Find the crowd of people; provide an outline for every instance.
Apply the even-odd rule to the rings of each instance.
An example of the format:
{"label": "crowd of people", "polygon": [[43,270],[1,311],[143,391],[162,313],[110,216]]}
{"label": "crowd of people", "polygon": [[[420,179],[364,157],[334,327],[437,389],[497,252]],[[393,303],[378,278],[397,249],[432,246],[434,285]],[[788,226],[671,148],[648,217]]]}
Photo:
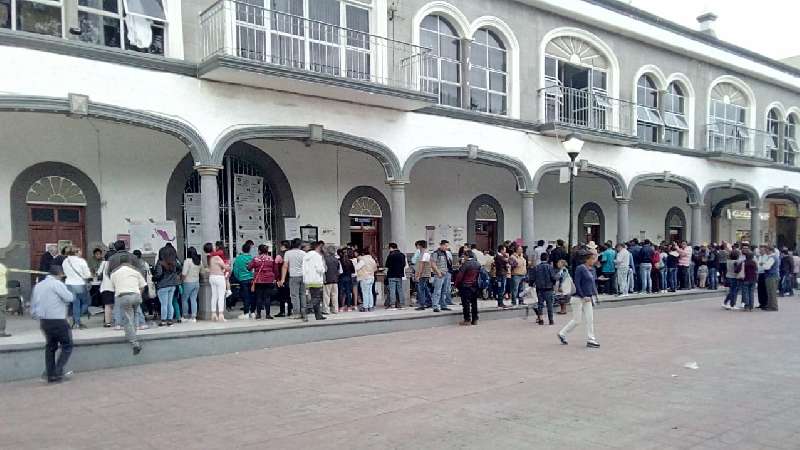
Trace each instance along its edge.
{"label": "crowd of people", "polygon": [[[494,251],[483,252],[466,243],[454,255],[445,239],[433,250],[424,239],[416,242],[414,254],[406,255],[392,242],[382,267],[369,251],[350,244],[341,248],[321,242],[305,243],[297,239],[282,242],[274,255],[269,246],[247,241],[231,262],[222,242],[204,244],[201,252],[190,246],[182,262],[171,243],[160,249],[152,267],[138,250],[130,252],[123,241],[114,242],[106,252],[96,248],[87,262],[76,247],[65,246],[58,255],[45,253],[39,269],[50,274],[34,287],[31,313],[40,320],[46,339],[47,378],[57,382],[63,375],[63,360],[55,361],[55,351],[61,346],[61,359],[70,357],[71,328],[87,328],[82,318],[88,315],[91,305],[102,307],[104,326],[124,330],[135,356],[142,350],[136,331],[148,328],[148,318],[159,326],[171,326],[180,321],[197,321],[201,273],[207,275],[211,298],[209,316],[212,321],[227,321],[225,314],[241,302],[241,321],[293,317],[305,321],[313,313],[315,320],[325,320],[327,315],[351,311],[374,312],[377,298],[376,273],[385,270],[384,309],[402,309],[407,306],[404,280],[409,280],[416,310],[451,311],[454,291],[460,296],[464,326],[479,324],[478,299],[493,299],[500,309],[532,303],[538,325],[555,325],[554,315],[567,314],[570,304],[574,318],[557,334],[564,345],[569,332],[581,323],[585,324],[587,347],[600,347],[594,335],[593,310],[599,294],[625,296],[632,293],[649,294],[699,288],[713,290],[728,286],[723,308],[753,311],[755,294],[760,309],[778,311],[777,296],[793,295],[800,272],[800,257],[785,249],[779,250],[767,244],[754,248],[747,243],[689,246],[686,242],[653,244],[650,240],[596,244],[592,241],[567,250],[562,239],[547,247],[541,240],[530,251],[518,242],[505,242]],[[273,315],[273,304],[277,303],[278,313]]]}

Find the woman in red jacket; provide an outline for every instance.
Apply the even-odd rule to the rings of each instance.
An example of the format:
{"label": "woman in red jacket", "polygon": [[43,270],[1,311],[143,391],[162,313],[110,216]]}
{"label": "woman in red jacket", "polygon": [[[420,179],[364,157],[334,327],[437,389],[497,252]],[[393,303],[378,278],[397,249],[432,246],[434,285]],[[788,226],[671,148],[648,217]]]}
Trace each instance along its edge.
{"label": "woman in red jacket", "polygon": [[261,310],[265,309],[265,319],[273,319],[271,312],[271,298],[276,292],[276,281],[278,273],[278,269],[282,261],[280,255],[274,260],[269,253],[269,249],[266,245],[262,244],[258,246],[258,254],[248,265],[248,269],[253,270],[254,276],[252,287],[256,297],[256,320],[262,319]]}

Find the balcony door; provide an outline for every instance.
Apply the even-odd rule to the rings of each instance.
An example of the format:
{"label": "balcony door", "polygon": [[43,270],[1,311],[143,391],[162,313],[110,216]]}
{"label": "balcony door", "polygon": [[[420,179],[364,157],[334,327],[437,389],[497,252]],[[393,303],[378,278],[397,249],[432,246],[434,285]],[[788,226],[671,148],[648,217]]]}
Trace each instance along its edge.
{"label": "balcony door", "polygon": [[583,127],[605,129],[611,105],[607,97],[607,76],[605,71],[555,58],[547,57],[546,64],[547,94],[546,98],[548,114],[552,114],[560,122]]}

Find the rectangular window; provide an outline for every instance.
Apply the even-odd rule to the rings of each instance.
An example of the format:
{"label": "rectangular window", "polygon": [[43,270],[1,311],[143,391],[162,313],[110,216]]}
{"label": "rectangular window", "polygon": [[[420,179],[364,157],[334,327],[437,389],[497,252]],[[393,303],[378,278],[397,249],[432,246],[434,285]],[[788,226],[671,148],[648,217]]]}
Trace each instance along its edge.
{"label": "rectangular window", "polygon": [[61,0],[16,0],[16,29],[22,31],[58,37],[63,37],[62,8]]}
{"label": "rectangular window", "polygon": [[58,222],[79,223],[80,221],[80,211],[76,209],[58,209]]}
{"label": "rectangular window", "polygon": [[100,45],[119,48],[122,47],[121,30],[121,20],[119,0],[78,0],[78,21],[81,34],[77,37],[80,41]]}
{"label": "rectangular window", "polygon": [[12,15],[11,4],[12,0],[0,0],[0,28],[12,28],[12,20],[11,13]]}
{"label": "rectangular window", "polygon": [[31,208],[31,220],[34,222],[55,222],[55,214],[54,209],[50,208]]}
{"label": "rectangular window", "polygon": [[155,20],[165,21],[166,17],[163,4],[163,0],[123,0],[126,13],[136,15]]}

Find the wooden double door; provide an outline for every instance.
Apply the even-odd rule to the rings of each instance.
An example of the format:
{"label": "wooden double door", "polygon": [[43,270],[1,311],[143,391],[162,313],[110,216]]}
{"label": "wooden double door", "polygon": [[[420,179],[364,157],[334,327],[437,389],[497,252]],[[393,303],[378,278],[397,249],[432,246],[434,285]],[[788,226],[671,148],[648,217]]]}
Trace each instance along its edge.
{"label": "wooden double door", "polygon": [[57,244],[64,241],[68,241],[75,247],[79,249],[85,254],[85,208],[81,206],[39,205],[28,205],[29,224],[28,232],[30,247],[30,268],[38,270],[41,258],[48,244]]}

